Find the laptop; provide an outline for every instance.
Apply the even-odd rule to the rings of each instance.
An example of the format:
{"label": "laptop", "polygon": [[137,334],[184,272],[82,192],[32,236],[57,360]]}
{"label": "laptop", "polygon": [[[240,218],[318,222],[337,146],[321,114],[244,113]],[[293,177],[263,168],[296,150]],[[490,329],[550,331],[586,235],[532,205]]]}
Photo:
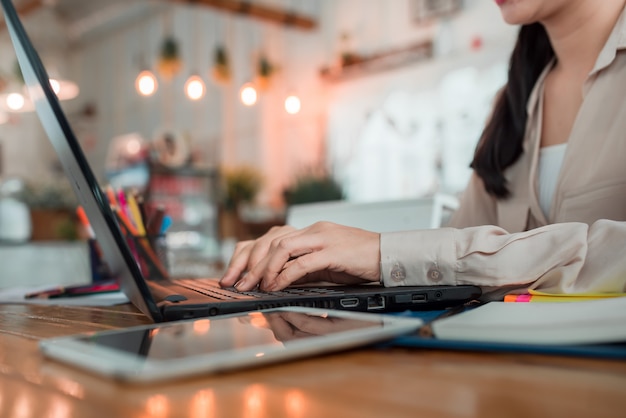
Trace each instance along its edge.
{"label": "laptop", "polygon": [[479,297],[481,293],[480,288],[473,286],[447,286],[386,288],[377,285],[343,286],[292,287],[279,292],[264,293],[259,291],[240,293],[233,288],[225,289],[220,286],[217,278],[178,280],[167,277],[144,277],[132,253],[115,216],[71,128],[49,83],[48,75],[17,14],[11,0],[0,0],[5,14],[6,23],[27,86],[44,129],[54,148],[78,199],[92,226],[108,267],[119,279],[121,289],[139,310],[156,322],[217,315],[287,306],[315,307],[380,313],[394,311],[437,309],[460,304]]}

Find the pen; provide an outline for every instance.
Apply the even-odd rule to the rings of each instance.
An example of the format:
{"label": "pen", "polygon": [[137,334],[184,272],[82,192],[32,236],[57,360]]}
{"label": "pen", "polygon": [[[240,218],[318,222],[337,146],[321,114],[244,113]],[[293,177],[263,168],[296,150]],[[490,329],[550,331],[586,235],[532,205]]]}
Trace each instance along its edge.
{"label": "pen", "polygon": [[27,299],[39,298],[40,299],[48,299],[64,297],[72,297],[103,293],[111,292],[120,290],[119,284],[115,281],[107,282],[83,285],[71,286],[60,286],[37,292],[30,293],[23,296]]}
{"label": "pen", "polygon": [[112,208],[118,206],[118,204],[113,187],[111,185],[107,185],[105,189],[106,195]]}
{"label": "pen", "polygon": [[131,193],[127,198],[127,205],[131,219],[134,223],[138,231],[139,235],[144,236],[146,232],[144,224],[139,207],[135,198]]}
{"label": "pen", "polygon": [[95,238],[95,234],[93,229],[87,217],[83,207],[82,206],[78,206],[76,212],[78,217],[80,221],[83,225],[89,236],[89,238],[93,239]]}
{"label": "pen", "polygon": [[134,189],[133,194],[133,195],[138,206],[140,214],[144,224],[144,227],[147,227],[148,216],[146,210],[144,198],[140,193],[135,190]]}
{"label": "pen", "polygon": [[55,294],[47,297],[49,298],[72,297],[83,296],[97,294],[113,292],[120,290],[120,285],[116,282],[111,282],[109,283],[94,284],[90,285],[70,287],[66,288],[64,292],[59,294]]}

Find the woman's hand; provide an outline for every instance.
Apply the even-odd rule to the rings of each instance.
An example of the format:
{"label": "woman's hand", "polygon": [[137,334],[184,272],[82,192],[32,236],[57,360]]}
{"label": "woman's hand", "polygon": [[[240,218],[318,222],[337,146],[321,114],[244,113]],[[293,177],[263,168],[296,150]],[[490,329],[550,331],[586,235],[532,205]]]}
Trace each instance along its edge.
{"label": "woman's hand", "polygon": [[228,268],[220,282],[224,287],[234,286],[243,291],[250,290],[258,286],[265,291],[276,291],[295,283],[315,281],[327,281],[346,284],[364,283],[379,280],[380,246],[378,233],[363,230],[325,222],[319,222],[298,231],[291,226],[275,227],[263,236],[255,240],[238,243]]}

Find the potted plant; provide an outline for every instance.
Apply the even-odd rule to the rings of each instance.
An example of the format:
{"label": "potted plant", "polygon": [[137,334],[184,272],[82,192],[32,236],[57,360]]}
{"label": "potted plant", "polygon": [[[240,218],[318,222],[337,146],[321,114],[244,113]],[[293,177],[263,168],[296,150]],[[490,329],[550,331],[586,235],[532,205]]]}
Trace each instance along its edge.
{"label": "potted plant", "polygon": [[182,67],[182,60],[180,59],[180,55],[178,41],[172,36],[167,36],[162,42],[157,65],[158,70],[161,75],[167,79],[172,79],[175,75],[179,73]]}
{"label": "potted plant", "polygon": [[261,53],[258,60],[257,69],[256,75],[254,83],[256,87],[260,92],[265,91],[269,88],[270,84],[271,78],[277,70],[277,66],[271,63],[265,54]]}
{"label": "potted plant", "polygon": [[340,184],[334,179],[332,175],[325,170],[317,170],[313,169],[305,172],[297,176],[293,184],[284,190],[283,195],[285,202],[288,206],[296,204],[309,203],[324,201],[340,200],[344,199],[344,193]]}
{"label": "potted plant", "polygon": [[214,61],[212,71],[212,76],[215,82],[219,84],[225,84],[229,82],[231,77],[231,70],[227,52],[225,46],[221,45],[218,45],[215,50],[214,55]]}
{"label": "potted plant", "polygon": [[259,170],[254,167],[246,165],[236,166],[238,167],[223,168],[221,171],[222,191],[221,195],[220,216],[220,238],[229,238],[244,239],[247,235],[242,221],[240,215],[242,205],[252,203],[260,190],[263,182],[262,176]]}
{"label": "potted plant", "polygon": [[27,182],[21,194],[21,200],[27,204],[30,210],[32,226],[32,240],[73,240],[78,238],[78,231],[75,214],[78,203],[68,181],[59,181],[33,182]]}

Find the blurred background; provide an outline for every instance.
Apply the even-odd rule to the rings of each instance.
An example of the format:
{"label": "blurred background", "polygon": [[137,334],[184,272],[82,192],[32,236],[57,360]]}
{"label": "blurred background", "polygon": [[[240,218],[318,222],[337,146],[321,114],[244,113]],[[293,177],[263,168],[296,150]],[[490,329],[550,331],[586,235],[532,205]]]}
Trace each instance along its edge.
{"label": "blurred background", "polygon": [[[58,96],[84,152],[103,187],[133,191],[145,198],[147,207],[164,207],[172,220],[167,242],[172,250],[188,250],[203,259],[222,259],[235,240],[258,236],[272,225],[284,223],[288,205],[328,200],[367,202],[422,198],[441,193],[457,196],[467,184],[470,159],[496,93],[506,80],[507,61],[518,29],[504,24],[493,0],[169,0],[14,0],[23,22],[45,65]],[[29,100],[3,20],[0,25],[0,241],[7,244],[84,239],[74,213],[76,204],[60,166]]]}

